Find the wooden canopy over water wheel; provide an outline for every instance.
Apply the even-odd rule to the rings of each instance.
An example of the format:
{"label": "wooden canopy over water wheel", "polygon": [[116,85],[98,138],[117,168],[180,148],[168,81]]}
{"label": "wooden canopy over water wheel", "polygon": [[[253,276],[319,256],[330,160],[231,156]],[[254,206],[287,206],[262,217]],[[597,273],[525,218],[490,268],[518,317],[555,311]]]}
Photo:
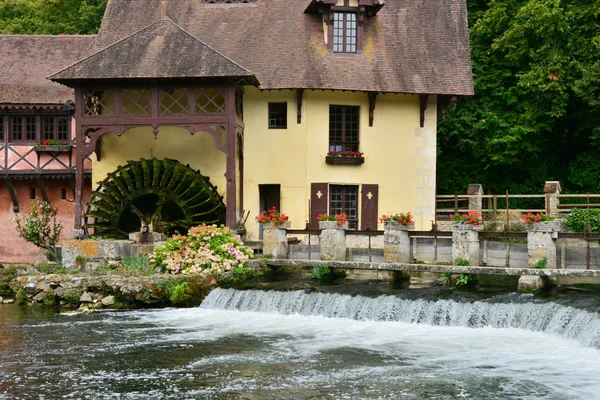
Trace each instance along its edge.
{"label": "wooden canopy over water wheel", "polygon": [[129,233],[139,231],[143,225],[152,227],[153,231],[169,234],[178,233],[186,234],[189,228],[203,223],[210,224],[225,224],[226,210],[223,198],[209,180],[198,171],[171,159],[160,160],[155,158],[149,160],[129,161],[127,165],[120,166],[106,177],[93,192],[86,213],[86,228],[94,228],[94,236],[116,238],[127,238]]}

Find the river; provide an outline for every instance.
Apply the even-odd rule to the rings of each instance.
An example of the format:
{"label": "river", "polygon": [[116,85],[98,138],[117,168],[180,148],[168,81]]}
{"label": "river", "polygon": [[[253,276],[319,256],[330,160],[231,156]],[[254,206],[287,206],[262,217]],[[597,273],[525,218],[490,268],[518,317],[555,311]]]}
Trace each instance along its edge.
{"label": "river", "polygon": [[491,295],[484,298],[440,298],[428,292],[400,292],[384,295],[349,295],[337,293],[321,293],[218,289],[211,293],[199,308],[132,311],[106,311],[88,314],[61,315],[52,311],[13,306],[0,306],[0,399],[374,399],[589,400],[600,399],[600,320],[597,296],[577,296],[541,299],[517,294]]}

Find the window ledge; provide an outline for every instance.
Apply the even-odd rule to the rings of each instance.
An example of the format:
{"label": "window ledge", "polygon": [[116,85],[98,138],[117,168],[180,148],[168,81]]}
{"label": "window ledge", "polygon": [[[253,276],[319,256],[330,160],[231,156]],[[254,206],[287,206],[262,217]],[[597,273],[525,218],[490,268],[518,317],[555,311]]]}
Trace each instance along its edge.
{"label": "window ledge", "polygon": [[33,148],[35,152],[66,152],[71,151],[72,148],[71,145],[34,145]]}
{"label": "window ledge", "polygon": [[364,164],[364,157],[353,157],[331,156],[326,156],[326,163],[332,165],[359,165]]}

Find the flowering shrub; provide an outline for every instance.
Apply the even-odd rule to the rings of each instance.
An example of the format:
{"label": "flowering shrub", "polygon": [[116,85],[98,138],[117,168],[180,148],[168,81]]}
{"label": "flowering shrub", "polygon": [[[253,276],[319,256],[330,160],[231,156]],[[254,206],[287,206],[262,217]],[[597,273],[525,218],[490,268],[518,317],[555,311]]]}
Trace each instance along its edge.
{"label": "flowering shrub", "polygon": [[235,235],[229,228],[222,227],[202,225],[190,229],[187,236],[175,235],[166,241],[164,248],[158,249],[149,257],[151,265],[158,267],[164,272],[185,275],[194,274],[207,275],[212,274],[220,278],[221,274],[229,272],[236,274],[245,274],[250,272],[246,262],[252,257],[253,251],[242,243],[239,236]]}
{"label": "flowering shrub", "polygon": [[362,157],[364,153],[363,152],[353,151],[329,151],[326,156],[339,157]]}
{"label": "flowering shrub", "polygon": [[345,213],[341,213],[341,214],[332,215],[326,214],[320,214],[316,217],[319,222],[324,221],[336,221],[338,226],[340,226],[347,222],[347,217]]}
{"label": "flowering shrub", "polygon": [[274,205],[270,210],[263,211],[255,218],[257,222],[265,224],[266,223],[273,223],[276,227],[285,224],[290,218],[285,214],[284,214],[277,210]]}
{"label": "flowering shrub", "polygon": [[65,143],[59,142],[52,140],[41,140],[36,144],[39,146],[68,146],[69,144],[70,143]]}
{"label": "flowering shrub", "polygon": [[380,222],[386,222],[393,221],[397,222],[401,225],[407,226],[414,225],[414,222],[412,218],[413,218],[411,212],[407,212],[409,213],[402,213],[390,215],[385,215],[387,214],[382,215],[380,219]]}
{"label": "flowering shrub", "polygon": [[465,214],[450,214],[450,220],[453,222],[459,222],[475,226],[483,225],[484,220],[480,213],[476,211],[469,211]]}
{"label": "flowering shrub", "polygon": [[554,219],[550,217],[543,213],[539,213],[533,214],[529,211],[527,213],[522,215],[522,220],[524,223],[531,224],[535,222],[550,221]]}

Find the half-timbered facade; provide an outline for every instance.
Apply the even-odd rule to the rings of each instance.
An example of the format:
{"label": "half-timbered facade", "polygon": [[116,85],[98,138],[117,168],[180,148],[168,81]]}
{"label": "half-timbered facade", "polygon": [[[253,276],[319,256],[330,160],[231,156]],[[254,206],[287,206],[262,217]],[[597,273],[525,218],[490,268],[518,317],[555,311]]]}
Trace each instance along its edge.
{"label": "half-timbered facade", "polygon": [[[22,181],[39,190],[38,198],[46,196],[53,179],[64,181],[71,220],[69,227],[86,230],[86,202],[90,189],[86,176],[92,171],[91,190],[126,162],[144,159],[175,159],[199,171],[215,185],[226,206],[226,225],[236,228],[245,210],[253,216],[274,204],[291,217],[293,227],[315,226],[317,214],[346,212],[352,229],[377,229],[381,212],[412,211],[421,229],[427,226],[435,213],[436,122],[439,109],[453,97],[473,94],[465,0],[408,1],[404,0],[136,0],[110,0],[98,35],[86,37],[38,37],[0,36],[0,67],[10,72],[0,77],[0,106],[4,113],[0,144],[0,173],[5,184],[0,191],[1,219],[23,209],[16,186]],[[251,240],[260,238],[259,226],[250,217],[245,227]],[[14,67],[14,61],[24,63],[21,72]],[[13,85],[9,96],[1,89]],[[42,68],[38,57],[49,59]],[[29,88],[39,84],[46,92]],[[48,48],[58,50],[51,56]]]}

